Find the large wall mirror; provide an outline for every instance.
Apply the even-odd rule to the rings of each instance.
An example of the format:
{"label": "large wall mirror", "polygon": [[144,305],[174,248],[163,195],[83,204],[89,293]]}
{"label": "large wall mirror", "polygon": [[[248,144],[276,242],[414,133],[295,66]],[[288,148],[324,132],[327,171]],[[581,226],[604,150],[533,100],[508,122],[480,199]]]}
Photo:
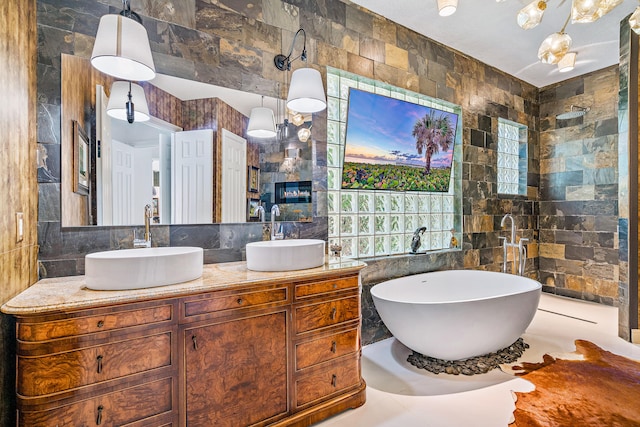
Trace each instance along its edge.
{"label": "large wall mirror", "polygon": [[[93,225],[137,225],[143,223],[144,205],[151,204],[155,224],[241,223],[261,220],[258,206],[263,206],[268,221],[272,204],[279,204],[281,215],[278,220],[309,222],[313,219],[312,189],[313,139],[310,135],[311,117],[286,111],[281,100],[212,85],[159,74],[152,82],[140,83],[148,106],[149,120],[130,123],[107,114],[114,102],[124,110],[128,97],[116,93],[113,79],[93,69],[86,58],[62,54],[62,148],[62,178],[61,187],[62,223],[63,227]],[[277,137],[265,138],[250,137],[247,133],[251,109],[263,105],[274,112],[278,129]],[[79,171],[76,163],[66,161],[83,149],[74,138],[74,122],[88,135],[90,151]],[[145,113],[144,99],[132,89],[134,110]],[[79,176],[89,182],[80,193],[74,185]]]}

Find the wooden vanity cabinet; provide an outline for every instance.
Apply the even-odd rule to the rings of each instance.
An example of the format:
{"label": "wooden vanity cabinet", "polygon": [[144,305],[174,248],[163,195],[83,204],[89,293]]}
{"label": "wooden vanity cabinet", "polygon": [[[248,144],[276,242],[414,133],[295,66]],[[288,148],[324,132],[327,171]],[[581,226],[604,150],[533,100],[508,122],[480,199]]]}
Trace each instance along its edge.
{"label": "wooden vanity cabinet", "polygon": [[173,407],[177,397],[177,349],[178,329],[176,300],[153,303],[132,304],[40,316],[21,316],[17,318],[17,366],[18,426],[139,426],[172,424],[177,417]]}
{"label": "wooden vanity cabinet", "polygon": [[184,412],[187,426],[210,426],[231,427],[268,424],[272,421],[285,417],[288,411],[287,388],[287,350],[290,294],[288,284],[263,286],[246,289],[241,292],[221,291],[182,300],[184,319],[183,338],[184,352],[185,392]]}
{"label": "wooden vanity cabinet", "polygon": [[365,386],[360,369],[360,290],[357,270],[292,281],[283,277],[277,280],[229,287],[166,299],[45,315],[17,316],[17,378],[19,426],[190,426],[308,426],[339,412],[362,405],[365,400]]}

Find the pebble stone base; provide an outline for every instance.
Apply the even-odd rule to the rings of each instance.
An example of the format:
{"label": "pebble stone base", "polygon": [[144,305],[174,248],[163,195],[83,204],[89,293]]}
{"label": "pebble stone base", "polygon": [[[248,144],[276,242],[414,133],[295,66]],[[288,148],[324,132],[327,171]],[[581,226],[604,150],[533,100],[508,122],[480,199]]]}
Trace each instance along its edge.
{"label": "pebble stone base", "polygon": [[407,361],[418,368],[426,370],[436,374],[444,373],[448,374],[457,375],[461,374],[466,375],[484,374],[496,368],[501,364],[512,363],[522,356],[523,352],[530,346],[520,338],[510,346],[496,352],[461,360],[452,361],[434,358],[426,356],[414,351],[408,357]]}

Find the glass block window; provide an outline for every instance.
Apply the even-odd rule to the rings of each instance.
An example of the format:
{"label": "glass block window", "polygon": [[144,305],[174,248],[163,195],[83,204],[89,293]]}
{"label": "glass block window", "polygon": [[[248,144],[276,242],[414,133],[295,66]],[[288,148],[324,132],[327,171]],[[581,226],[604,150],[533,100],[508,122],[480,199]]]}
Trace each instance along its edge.
{"label": "glass block window", "polygon": [[[329,244],[338,244],[342,246],[342,256],[363,258],[403,254],[409,252],[413,234],[417,228],[425,227],[419,251],[441,250],[450,248],[452,237],[461,242],[462,207],[461,161],[462,111],[459,106],[346,72],[328,67],[327,72],[327,92],[328,96],[327,117],[327,195]],[[448,193],[363,190],[342,190],[341,185],[349,91],[350,87],[456,113],[460,116],[454,152],[454,164]]]}
{"label": "glass block window", "polygon": [[497,189],[499,194],[522,195],[527,195],[527,142],[528,128],[524,125],[499,118],[498,129],[497,173]]}

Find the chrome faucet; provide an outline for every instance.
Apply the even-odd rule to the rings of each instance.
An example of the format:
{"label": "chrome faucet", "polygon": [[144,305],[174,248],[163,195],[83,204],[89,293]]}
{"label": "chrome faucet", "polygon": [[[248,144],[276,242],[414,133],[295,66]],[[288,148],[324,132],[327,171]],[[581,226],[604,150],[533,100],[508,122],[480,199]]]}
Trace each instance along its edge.
{"label": "chrome faucet", "polygon": [[271,209],[271,240],[280,240],[284,239],[284,234],[280,231],[276,232],[275,216],[280,216],[280,210],[277,204],[274,204]]}
{"label": "chrome faucet", "polygon": [[152,212],[151,205],[147,204],[144,209],[144,227],[145,229],[143,239],[136,239],[135,229],[134,232],[134,239],[133,244],[134,248],[147,248],[151,247],[151,242],[150,221],[152,217]]}
{"label": "chrome faucet", "polygon": [[[525,238],[521,238],[517,244],[515,243],[516,235],[516,228],[514,219],[511,214],[505,214],[501,221],[501,227],[504,228],[508,218],[511,222],[510,235],[510,242],[506,237],[500,236],[499,239],[504,241],[503,244],[503,272],[507,273],[508,248],[511,248],[512,252],[514,255],[514,263],[517,263],[517,274],[522,276],[525,272],[527,255],[527,247],[523,244],[530,239]],[[515,252],[516,248],[518,252]]]}
{"label": "chrome faucet", "polygon": [[419,247],[420,249],[421,243],[421,237],[424,233],[426,231],[426,227],[421,227],[417,229],[416,229],[413,235],[410,247],[411,247],[411,254],[417,254]]}
{"label": "chrome faucet", "polygon": [[260,222],[264,222],[265,220],[265,212],[264,207],[260,205],[255,210],[255,215],[256,213],[258,217]]}

